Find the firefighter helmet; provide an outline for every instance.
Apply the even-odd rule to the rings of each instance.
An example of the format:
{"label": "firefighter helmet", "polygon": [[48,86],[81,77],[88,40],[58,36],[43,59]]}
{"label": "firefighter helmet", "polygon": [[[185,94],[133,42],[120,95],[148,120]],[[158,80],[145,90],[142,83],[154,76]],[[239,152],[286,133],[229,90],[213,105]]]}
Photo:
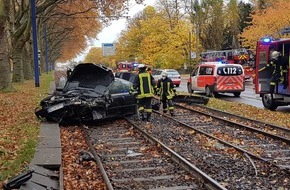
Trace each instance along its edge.
{"label": "firefighter helmet", "polygon": [[145,64],[139,64],[138,67],[139,70],[144,69],[146,68]]}
{"label": "firefighter helmet", "polygon": [[166,72],[162,72],[161,75],[163,77],[167,77],[168,75]]}
{"label": "firefighter helmet", "polygon": [[276,51],[273,51],[271,54],[271,59],[276,59],[280,56],[280,52]]}

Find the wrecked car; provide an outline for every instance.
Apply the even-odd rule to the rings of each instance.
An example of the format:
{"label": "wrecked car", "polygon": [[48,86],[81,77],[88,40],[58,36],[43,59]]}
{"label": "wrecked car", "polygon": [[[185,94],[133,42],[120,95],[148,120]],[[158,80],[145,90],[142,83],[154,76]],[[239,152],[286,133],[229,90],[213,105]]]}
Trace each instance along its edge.
{"label": "wrecked car", "polygon": [[40,103],[40,107],[36,109],[35,113],[37,117],[42,119],[44,118],[49,121],[69,123],[78,121],[79,122],[91,121],[127,115],[136,114],[136,100],[134,94],[129,93],[132,83],[122,79],[114,78],[113,71],[102,65],[91,63],[82,63],[77,65],[66,82],[64,87],[61,89],[56,89],[53,94],[43,99]]}

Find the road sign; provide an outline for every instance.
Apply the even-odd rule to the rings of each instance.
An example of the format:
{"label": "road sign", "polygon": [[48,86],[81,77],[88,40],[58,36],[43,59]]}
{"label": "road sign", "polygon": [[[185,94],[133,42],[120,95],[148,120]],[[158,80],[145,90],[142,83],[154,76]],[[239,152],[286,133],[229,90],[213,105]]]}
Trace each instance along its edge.
{"label": "road sign", "polygon": [[102,48],[103,56],[112,56],[116,54],[116,48],[114,43],[102,43]]}
{"label": "road sign", "polygon": [[196,53],[195,52],[191,52],[191,58],[196,58]]}

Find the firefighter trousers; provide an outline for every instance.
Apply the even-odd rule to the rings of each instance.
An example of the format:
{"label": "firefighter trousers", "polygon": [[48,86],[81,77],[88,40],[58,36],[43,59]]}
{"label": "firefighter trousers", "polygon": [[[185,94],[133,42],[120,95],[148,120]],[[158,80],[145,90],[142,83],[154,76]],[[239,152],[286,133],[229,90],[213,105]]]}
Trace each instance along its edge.
{"label": "firefighter trousers", "polygon": [[145,120],[150,121],[152,112],[152,106],[151,101],[152,97],[145,97],[147,98],[138,99],[138,110],[140,114],[142,120]]}
{"label": "firefighter trousers", "polygon": [[163,112],[167,112],[168,109],[171,113],[173,113],[174,107],[172,99],[168,99],[166,95],[162,95],[161,100],[163,107]]}

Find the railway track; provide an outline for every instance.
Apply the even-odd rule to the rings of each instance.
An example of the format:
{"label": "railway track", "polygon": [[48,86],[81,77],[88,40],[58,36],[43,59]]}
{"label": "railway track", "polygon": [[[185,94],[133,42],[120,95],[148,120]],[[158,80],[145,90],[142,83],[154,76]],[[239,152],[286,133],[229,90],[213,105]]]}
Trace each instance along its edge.
{"label": "railway track", "polygon": [[[159,141],[146,132],[142,131],[137,125],[125,120],[117,120],[113,122],[102,123],[100,126],[96,126],[85,129],[87,141],[105,179],[108,189],[136,189],[173,190],[206,189],[226,189],[210,177]],[[148,129],[152,126],[148,125],[146,126]]]}
{"label": "railway track", "polygon": [[[177,113],[175,119],[196,130],[198,130],[208,134],[246,153],[263,160],[268,161],[282,168],[290,169],[290,130],[288,129],[254,120],[251,120],[246,118],[231,114],[226,115],[225,112],[221,112],[217,110],[203,108],[202,110],[198,110],[183,106],[179,104],[176,111]],[[278,132],[281,135],[277,135]],[[282,135],[283,132],[286,135]]]}
{"label": "railway track", "polygon": [[[146,124],[134,116],[129,118],[132,122],[143,127],[141,128],[146,131],[176,152],[216,180],[221,184],[228,189],[286,189],[290,186],[289,171],[282,169],[260,157],[249,151],[246,151],[231,144],[197,128],[197,127],[206,128],[212,126],[214,130],[218,122],[213,120],[211,116],[206,117],[200,114],[195,114],[191,111],[186,109],[180,112],[178,107],[176,110],[176,115],[173,117],[156,112],[153,116],[152,127],[150,128],[146,128]],[[238,141],[237,137],[233,138],[229,134],[227,138]],[[230,124],[219,123],[220,127],[224,127]]]}
{"label": "railway track", "polygon": [[213,117],[226,119],[230,121],[238,122],[240,123],[256,129],[259,130],[267,132],[280,137],[290,139],[290,129],[285,127],[280,126],[264,122],[258,121],[253,119],[240,116],[226,112],[211,108],[199,104],[195,104],[191,106],[189,106],[185,104],[178,104],[178,103],[175,105],[188,108],[198,113],[210,115],[214,116]]}
{"label": "railway track", "polygon": [[[239,189],[243,190],[254,189],[275,189],[284,190],[289,189],[290,183],[289,170],[281,168],[280,162],[262,157],[265,150],[251,142],[252,135],[258,132],[254,130],[243,132],[244,126],[246,121],[239,120],[238,117],[227,115],[222,115],[226,121],[219,120],[218,112],[215,113],[211,112],[208,117],[203,109],[200,114],[182,106],[176,106],[176,115],[173,117],[156,112],[153,115],[153,120],[151,124],[140,121],[137,116],[131,116],[123,120],[119,120],[107,122],[101,122],[97,125],[89,128],[85,127],[84,133],[88,144],[105,182],[108,189],[174,189]],[[262,133],[257,135],[258,139],[255,143],[270,143],[283,141],[287,137],[271,137]],[[233,121],[239,121],[243,126],[236,127]],[[240,136],[245,137],[250,141],[241,140]],[[282,146],[288,146],[290,143],[282,142]],[[234,133],[230,132],[233,128],[239,129]],[[249,142],[250,146],[244,143]]]}

